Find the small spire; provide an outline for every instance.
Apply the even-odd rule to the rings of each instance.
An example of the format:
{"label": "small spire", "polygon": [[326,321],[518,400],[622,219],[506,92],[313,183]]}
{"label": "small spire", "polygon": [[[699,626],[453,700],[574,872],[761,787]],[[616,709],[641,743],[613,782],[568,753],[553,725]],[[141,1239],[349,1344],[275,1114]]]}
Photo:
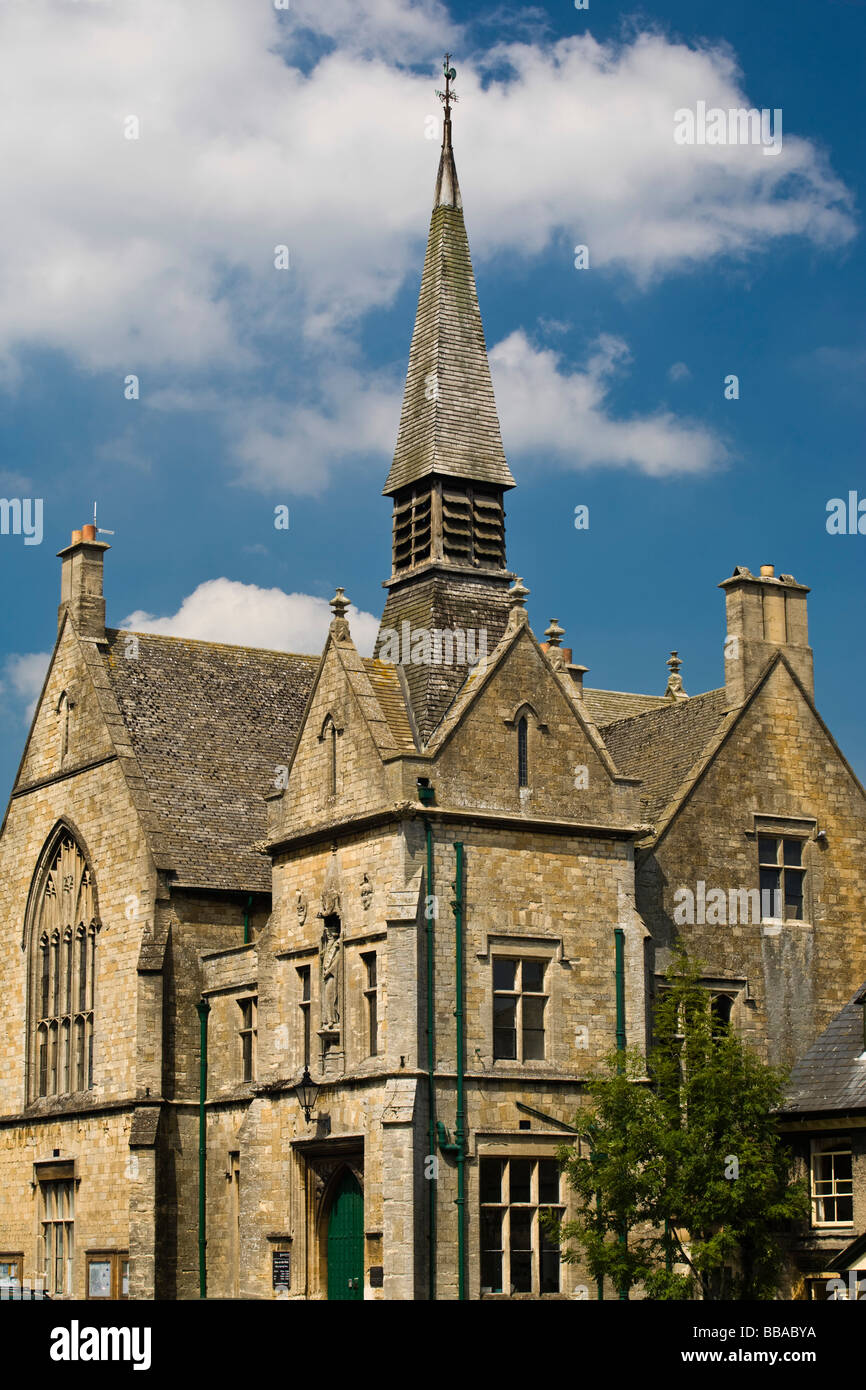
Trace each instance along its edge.
{"label": "small spire", "polygon": [[445,91],[437,91],[437,95],[444,105],[444,119],[442,148],[434,198],[434,209],[440,206],[462,208],[462,203],[453,154],[451,134],[451,104],[459,99],[452,89],[451,84],[456,78],[456,71],[451,65],[451,55],[446,53],[444,61]]}
{"label": "small spire", "polygon": [[330,607],[334,616],[330,625],[331,632],[337,639],[345,639],[349,637],[349,626],[345,616],[351,602],[346,597],[343,587],[338,587],[335,595],[330,602]]}
{"label": "small spire", "polygon": [[666,664],[670,670],[667,686],[665,692],[665,697],[673,701],[683,701],[689,698],[683,687],[683,682],[680,673],[682,662],[676,650],[673,650]]}
{"label": "small spire", "polygon": [[522,626],[526,625],[528,618],[525,607],[525,601],[531,591],[523,583],[522,578],[518,577],[508,591],[509,607],[509,615],[507,627],[507,631],[511,632]]}
{"label": "small spire", "polygon": [[544,634],[547,640],[546,650],[549,661],[555,670],[563,672],[566,662],[566,654],[570,662],[571,656],[570,650],[567,654],[562,648],[561,644],[564,630],[553,617]]}

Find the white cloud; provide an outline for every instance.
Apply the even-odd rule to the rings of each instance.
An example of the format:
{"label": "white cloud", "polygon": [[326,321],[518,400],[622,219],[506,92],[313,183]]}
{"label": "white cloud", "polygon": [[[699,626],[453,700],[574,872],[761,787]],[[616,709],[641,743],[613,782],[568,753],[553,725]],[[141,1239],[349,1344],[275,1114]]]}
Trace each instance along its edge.
{"label": "white cloud", "polygon": [[575,470],[595,466],[633,466],[652,476],[703,472],[725,461],[725,445],[709,429],[664,411],[617,420],[610,415],[607,398],[614,374],[629,362],[628,346],[620,339],[603,334],[582,370],[563,369],[560,356],[552,349],[534,347],[522,331],[516,331],[492,349],[490,359],[503,430],[511,454],[538,455]]}
{"label": "white cloud", "polygon": [[[32,343],[61,349],[86,367],[127,373],[153,370],[252,365],[261,330],[322,337],[389,299],[417,264],[436,165],[436,145],[424,138],[426,116],[437,113],[438,53],[447,19],[443,6],[392,0],[305,1],[289,13],[338,46],[305,71],[291,64],[297,33],[270,5],[239,5],[236,0],[119,0],[114,4],[30,0],[0,9],[0,50],[5,56],[4,99],[17,118],[0,129],[5,211],[0,230],[0,357]],[[830,244],[853,234],[847,195],[810,142],[787,131],[781,157],[767,160],[758,147],[674,145],[673,112],[700,99],[724,107],[749,104],[730,53],[718,48],[691,49],[653,32],[620,46],[574,37],[549,45],[513,44],[486,55],[484,62],[509,63],[509,75],[481,89],[479,65],[460,64],[457,151],[476,257],[502,250],[537,255],[561,235],[588,243],[593,267],[620,264],[641,280],[728,252],[744,256],[791,234]],[[274,246],[290,245],[292,269],[273,269]],[[124,121],[133,114],[141,121],[138,140],[124,139]],[[426,57],[431,67],[422,76],[396,64]]]}
{"label": "white cloud", "polygon": [[[212,399],[239,480],[251,486],[319,493],[334,469],[392,449],[400,409],[397,381],[363,370],[355,334],[366,312],[387,306],[408,277],[418,275],[437,161],[436,142],[424,138],[430,115],[439,120],[440,50],[461,37],[441,0],[293,0],[289,11],[230,0],[80,0],[29,0],[0,7],[4,100],[17,118],[0,126],[5,212],[0,224],[0,384],[15,385],[20,351],[37,346],[60,351],[85,370],[141,376],[141,409],[157,403],[200,410]],[[727,256],[757,256],[790,235],[830,248],[855,234],[850,198],[813,143],[786,128],[782,154],[770,160],[755,146],[677,146],[673,112],[701,99],[724,108],[751,104],[732,55],[725,46],[690,48],[651,31],[621,43],[600,44],[590,36],[504,45],[458,64],[457,157],[475,260],[497,254],[570,258],[575,242],[589,245],[591,274],[615,267],[641,284]],[[603,390],[592,407],[596,438],[609,450],[650,460],[673,440],[700,444],[700,433],[668,416],[628,424],[606,419]],[[133,436],[121,432],[99,456],[147,468]],[[275,246],[290,248],[291,269],[274,269]],[[124,139],[124,122],[133,114],[141,122],[139,139]],[[574,410],[583,375],[573,373],[566,394]],[[216,368],[223,374],[218,392],[202,376]],[[275,384],[274,363],[283,367],[289,390]]]}
{"label": "white cloud", "polygon": [[676,382],[690,378],[691,374],[690,370],[686,363],[678,361],[671,365],[668,371],[668,377],[672,382]]}
{"label": "white cloud", "polygon": [[23,716],[28,723],[32,718],[50,661],[50,652],[22,654],[10,654],[4,662],[0,684],[0,691],[9,692],[16,703],[25,705]]}
{"label": "white cloud", "polygon": [[[131,613],[121,624],[122,629],[275,650],[317,655],[322,650],[332,616],[327,600],[300,593],[287,594],[276,588],[267,589],[222,577],[204,582],[183,600],[177,612],[169,617],[156,617],[141,610]],[[350,607],[348,615],[353,641],[362,655],[372,655],[379,620],[368,612]]]}

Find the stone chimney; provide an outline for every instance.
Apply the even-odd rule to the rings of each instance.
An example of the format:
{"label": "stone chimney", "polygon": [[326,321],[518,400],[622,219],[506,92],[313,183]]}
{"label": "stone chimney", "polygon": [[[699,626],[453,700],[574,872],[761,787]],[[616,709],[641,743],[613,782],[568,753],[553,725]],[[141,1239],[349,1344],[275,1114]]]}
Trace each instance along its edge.
{"label": "stone chimney", "polygon": [[725,678],[727,707],[732,708],[741,704],[776,651],[782,650],[810,696],[814,699],[813,655],[808,643],[807,616],[807,587],[797,583],[791,574],[775,577],[773,565],[760,566],[760,575],[754,577],[746,567],[737,566],[732,577],[719,584],[726,594],[727,631],[725,647]]}
{"label": "stone chimney", "polygon": [[65,613],[69,612],[78,636],[100,640],[105,640],[105,601],[103,595],[103,556],[109,545],[98,540],[95,525],[89,524],[72,532],[71,543],[57,554],[62,561],[61,580],[61,600],[58,612],[58,625],[62,624]]}

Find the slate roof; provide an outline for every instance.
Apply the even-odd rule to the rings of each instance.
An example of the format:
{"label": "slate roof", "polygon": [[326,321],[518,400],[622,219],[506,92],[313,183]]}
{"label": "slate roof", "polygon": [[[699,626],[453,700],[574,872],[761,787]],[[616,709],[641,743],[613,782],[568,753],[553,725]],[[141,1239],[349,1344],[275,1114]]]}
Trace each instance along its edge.
{"label": "slate roof", "polygon": [[630,718],[651,709],[669,706],[671,702],[663,696],[604,690],[584,687],[583,700],[594,722],[598,725],[609,724],[615,721]]}
{"label": "slate roof", "polygon": [[168,862],[175,868],[177,885],[249,891],[271,891],[270,862],[251,847],[266,834],[265,794],[273,788],[276,766],[288,764],[319,658],[149,634],[138,634],[138,660],[125,657],[128,632],[108,629],[104,661],[163,835]]}
{"label": "slate roof", "polygon": [[[386,630],[401,632],[403,623],[408,622],[411,630],[464,632],[471,634],[477,656],[484,633],[487,653],[491,652],[500,640],[507,626],[509,607],[507,575],[497,577],[428,572],[390,589],[381,621],[378,642]],[[402,667],[416,727],[422,743],[426,743],[465,683],[469,668],[455,660],[451,665],[444,661],[427,663],[410,662]]]}
{"label": "slate roof", "polygon": [[840,1011],[825,1030],[792,1070],[782,1113],[845,1112],[866,1109],[866,1055],[863,1012],[866,989],[865,984]]}
{"label": "slate roof", "polygon": [[725,692],[724,688],[693,696],[682,702],[664,701],[662,705],[632,717],[598,725],[601,735],[621,774],[642,779],[641,796],[642,812],[648,821],[655,821],[674,796],[691,770],[704,752],[710,740],[718,731],[724,716]]}
{"label": "slate roof", "polygon": [[401,750],[408,752],[417,751],[401,685],[395,665],[372,658],[364,658],[363,664],[383,714]]}
{"label": "slate roof", "polygon": [[515,485],[503,449],[473,271],[450,143],[450,126],[447,122],[410,353],[398,436],[393,462],[384,490],[386,495],[433,473],[510,488]]}

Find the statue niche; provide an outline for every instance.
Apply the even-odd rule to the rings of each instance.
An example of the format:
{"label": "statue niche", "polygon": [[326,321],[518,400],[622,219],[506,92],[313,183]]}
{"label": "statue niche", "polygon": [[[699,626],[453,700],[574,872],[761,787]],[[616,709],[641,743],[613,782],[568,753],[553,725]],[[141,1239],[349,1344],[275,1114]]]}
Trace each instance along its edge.
{"label": "statue niche", "polygon": [[340,972],[342,951],[341,920],[337,912],[321,913],[324,925],[320,948],[321,971],[322,1031],[338,1035],[340,1030],[341,1009]]}
{"label": "statue niche", "polygon": [[316,916],[324,922],[319,951],[321,1015],[319,1034],[322,1051],[322,1064],[325,1072],[339,1070],[341,1063],[341,1045],[344,981],[341,896],[339,870],[336,848],[333,847],[325,876],[320,909]]}

